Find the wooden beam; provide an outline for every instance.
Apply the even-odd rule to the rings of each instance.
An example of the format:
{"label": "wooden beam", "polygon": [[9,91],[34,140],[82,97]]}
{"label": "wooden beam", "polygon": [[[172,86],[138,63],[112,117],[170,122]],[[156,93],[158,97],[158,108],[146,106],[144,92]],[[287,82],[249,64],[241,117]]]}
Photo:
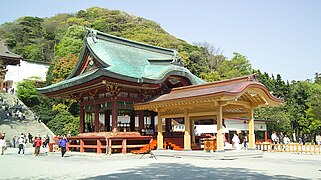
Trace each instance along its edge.
{"label": "wooden beam", "polygon": [[184,114],[167,114],[169,115],[164,114],[163,116],[162,114],[162,118],[177,118],[184,117]]}
{"label": "wooden beam", "polygon": [[242,106],[248,109],[251,107],[252,103],[247,101],[229,101],[226,103],[233,105],[237,105]]}
{"label": "wooden beam", "polygon": [[217,112],[211,111],[207,112],[199,112],[189,113],[189,116],[192,117],[208,116],[214,116],[218,113]]}
{"label": "wooden beam", "polygon": [[197,120],[210,119],[216,119],[216,115],[212,115],[214,116],[211,115],[209,116],[196,116],[192,117],[194,119],[192,120]]}

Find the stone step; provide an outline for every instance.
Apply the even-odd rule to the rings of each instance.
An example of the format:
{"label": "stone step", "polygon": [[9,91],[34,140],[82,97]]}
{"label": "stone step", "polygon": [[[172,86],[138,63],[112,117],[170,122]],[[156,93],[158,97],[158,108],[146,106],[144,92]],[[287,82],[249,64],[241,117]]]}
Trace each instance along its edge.
{"label": "stone step", "polygon": [[[48,134],[51,139],[55,136],[43,123],[39,123],[34,119],[34,115],[32,111],[20,101],[18,103],[22,105],[22,109],[26,114],[26,119],[21,121],[20,121],[16,118],[9,118],[0,120],[0,131],[4,133],[6,137],[6,141],[12,146],[12,138],[15,136],[20,136],[21,133],[28,135],[28,133],[31,133],[34,137],[38,135],[38,133],[42,136],[44,136]],[[14,101],[16,97],[12,94],[4,93],[5,94],[1,94],[1,95],[9,106],[12,106]],[[27,143],[27,147],[33,145]]]}

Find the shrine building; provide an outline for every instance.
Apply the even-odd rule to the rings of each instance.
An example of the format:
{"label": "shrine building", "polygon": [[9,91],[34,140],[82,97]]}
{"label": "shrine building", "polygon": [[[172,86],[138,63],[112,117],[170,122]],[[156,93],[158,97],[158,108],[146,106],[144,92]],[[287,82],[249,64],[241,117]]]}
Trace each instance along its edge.
{"label": "shrine building", "polygon": [[12,65],[17,66],[15,65],[20,65],[20,61],[22,60],[22,57],[9,51],[7,47],[3,41],[0,41],[0,90],[4,90],[6,91],[13,86],[13,82],[5,82],[5,77],[8,70],[7,67],[8,65]]}
{"label": "shrine building", "polygon": [[[254,108],[265,106],[278,106],[282,101],[272,96],[265,86],[256,80],[255,75],[251,75],[217,82],[207,83],[194,75],[187,69],[183,65],[175,50],[149,45],[114,36],[91,29],[87,29],[88,33],[84,41],[84,45],[77,64],[67,79],[61,82],[37,89],[41,93],[49,97],[63,98],[76,100],[80,106],[80,124],[79,135],[69,139],[79,140],[79,144],[70,144],[69,148],[74,148],[82,152],[89,151],[100,153],[107,151],[111,152],[119,152],[118,149],[125,153],[132,149],[145,147],[142,142],[148,140],[153,137],[155,143],[153,148],[162,149],[168,148],[182,150],[192,150],[195,145],[194,122],[204,119],[210,119],[217,124],[217,151],[224,151],[222,126],[224,125],[223,118],[248,118],[249,132],[249,147],[255,149],[255,140],[253,112]],[[184,132],[171,132],[172,119],[180,120],[184,126]],[[121,121],[119,117],[128,118],[128,121]]]}

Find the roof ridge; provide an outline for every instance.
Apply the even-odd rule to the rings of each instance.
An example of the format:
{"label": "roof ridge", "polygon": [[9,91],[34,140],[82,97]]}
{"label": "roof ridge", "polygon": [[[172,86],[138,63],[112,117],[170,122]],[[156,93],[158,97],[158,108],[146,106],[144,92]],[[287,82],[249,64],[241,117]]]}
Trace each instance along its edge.
{"label": "roof ridge", "polygon": [[96,39],[102,39],[114,42],[121,44],[130,46],[156,52],[166,54],[173,55],[174,57],[178,56],[178,52],[174,49],[172,49],[156,46],[148,44],[135,41],[127,39],[109,34],[93,29],[85,27],[85,28],[88,32],[87,37],[92,37],[94,38],[94,42],[96,42],[95,38]]}
{"label": "roof ridge", "polygon": [[250,75],[239,77],[233,78],[219,81],[211,82],[203,84],[198,84],[189,86],[185,86],[172,89],[173,92],[177,92],[186,90],[187,89],[197,89],[206,86],[210,86],[212,87],[226,85],[231,84],[237,82],[242,82],[253,81],[258,82],[256,76],[256,74],[252,74]]}
{"label": "roof ridge", "polygon": [[8,47],[4,41],[2,40],[0,40],[0,56],[4,56],[10,58],[22,59],[22,57],[21,56],[10,51]]}

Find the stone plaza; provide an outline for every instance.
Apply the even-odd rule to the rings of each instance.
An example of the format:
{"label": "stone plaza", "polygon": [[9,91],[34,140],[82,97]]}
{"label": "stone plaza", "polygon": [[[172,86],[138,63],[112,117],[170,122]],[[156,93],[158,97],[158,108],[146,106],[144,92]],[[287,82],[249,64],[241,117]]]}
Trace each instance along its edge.
{"label": "stone plaza", "polygon": [[61,158],[59,153],[46,153],[44,148],[40,157],[33,156],[33,148],[26,148],[26,155],[17,155],[17,149],[9,148],[5,155],[0,156],[0,179],[102,179],[320,179],[321,175],[321,155],[300,154],[286,153],[263,153],[263,158],[238,158],[231,160],[215,160],[210,158],[200,157],[186,157],[164,156],[156,155],[157,159],[152,158],[147,154],[140,160],[141,155],[125,154],[115,154],[111,155],[91,153],[68,152],[66,158]]}

